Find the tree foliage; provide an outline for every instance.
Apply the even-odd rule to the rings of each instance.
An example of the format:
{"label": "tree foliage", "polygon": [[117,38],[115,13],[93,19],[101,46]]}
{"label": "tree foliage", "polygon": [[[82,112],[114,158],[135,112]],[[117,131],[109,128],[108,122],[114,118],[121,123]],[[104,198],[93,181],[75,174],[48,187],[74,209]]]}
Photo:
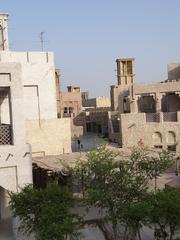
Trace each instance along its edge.
{"label": "tree foliage", "polygon": [[[115,240],[124,238],[127,239],[127,232],[130,232],[135,235],[140,234],[139,230],[142,225],[142,222],[146,220],[142,209],[148,209],[144,201],[148,194],[148,185],[150,180],[161,173],[172,164],[172,157],[168,152],[156,153],[150,153],[142,149],[134,149],[129,157],[123,157],[103,147],[100,147],[95,150],[87,154],[87,162],[81,162],[76,166],[75,177],[79,179],[79,183],[81,184],[85,202],[90,206],[93,206],[105,210],[104,218],[98,221],[98,226],[103,232],[105,239],[110,240]],[[122,225],[125,226],[123,235],[122,232]]]}
{"label": "tree foliage", "polygon": [[[142,148],[133,150],[131,154],[127,156],[123,156],[108,149],[102,146],[88,153],[86,161],[80,161],[72,171],[73,177],[81,188],[84,197],[78,201],[84,202],[87,207],[94,207],[103,212],[102,217],[88,220],[86,217],[83,224],[92,224],[98,226],[106,240],[117,240],[121,239],[125,240],[141,238],[141,229],[143,225],[152,224],[160,225],[161,234],[167,232],[171,239],[179,225],[180,212],[179,205],[180,193],[176,192],[178,197],[176,199],[176,194],[170,190],[159,191],[151,193],[149,190],[149,182],[156,178],[173,163],[171,154],[165,151],[159,152],[150,152]],[[79,227],[83,225],[78,215],[74,214],[70,210],[74,205],[74,198],[69,186],[60,187],[54,183],[48,185],[46,189],[33,189],[31,185],[26,187],[19,193],[11,193],[11,207],[15,216],[19,217],[21,221],[21,229],[28,233],[35,233],[37,240],[68,240],[77,237]],[[166,231],[168,227],[170,234]],[[172,202],[175,203],[173,209]],[[173,213],[172,217],[169,216]]]}
{"label": "tree foliage", "polygon": [[162,190],[159,190],[156,194],[152,194],[152,195],[149,199],[150,202],[149,207],[148,220],[149,218],[150,223],[155,224],[156,224],[157,228],[156,232],[159,231],[159,235],[165,240],[167,239],[172,240],[174,235],[175,235],[176,230],[180,230],[180,189],[178,188],[166,188]]}
{"label": "tree foliage", "polygon": [[77,215],[70,212],[70,208],[74,207],[74,202],[72,194],[68,187],[59,187],[56,183],[52,183],[47,186],[47,188],[38,190],[33,188],[31,185],[27,186],[19,193],[10,193],[11,200],[10,203],[14,216],[18,216],[20,219],[20,229],[27,234],[35,233],[36,239],[39,240],[60,240],[73,239],[77,236],[79,223],[79,218]]}

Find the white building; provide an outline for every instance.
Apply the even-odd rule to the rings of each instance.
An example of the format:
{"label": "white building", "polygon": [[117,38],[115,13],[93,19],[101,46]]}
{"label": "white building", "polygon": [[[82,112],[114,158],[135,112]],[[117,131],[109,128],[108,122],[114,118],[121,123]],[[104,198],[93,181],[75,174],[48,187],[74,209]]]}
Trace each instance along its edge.
{"label": "white building", "polygon": [[71,142],[70,119],[57,119],[55,72],[53,53],[45,52],[10,52],[8,46],[8,26],[7,22],[8,18],[8,14],[0,14],[0,224],[2,219],[9,218],[10,214],[8,203],[7,191],[20,191],[23,186],[32,182],[31,144],[33,155],[57,155],[63,153],[67,153],[71,152]]}

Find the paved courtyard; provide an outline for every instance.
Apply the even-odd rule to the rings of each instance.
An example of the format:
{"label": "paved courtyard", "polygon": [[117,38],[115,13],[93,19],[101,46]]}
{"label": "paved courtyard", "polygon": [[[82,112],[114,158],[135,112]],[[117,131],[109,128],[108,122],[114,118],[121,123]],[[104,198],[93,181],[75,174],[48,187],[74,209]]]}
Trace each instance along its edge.
{"label": "paved courtyard", "polygon": [[107,144],[107,141],[102,138],[101,138],[94,134],[88,134],[79,138],[74,139],[72,142],[72,152],[78,152],[79,150],[78,144],[78,140],[80,140],[80,144],[84,145],[83,146],[83,149],[82,147],[81,151],[86,152],[91,150],[95,148],[100,145],[105,144]]}

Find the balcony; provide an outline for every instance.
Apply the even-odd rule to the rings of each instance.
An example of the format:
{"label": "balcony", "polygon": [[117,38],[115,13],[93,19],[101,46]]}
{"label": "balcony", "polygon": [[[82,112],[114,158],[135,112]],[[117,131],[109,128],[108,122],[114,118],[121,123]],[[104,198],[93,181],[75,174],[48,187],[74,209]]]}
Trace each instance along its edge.
{"label": "balcony", "polygon": [[177,112],[163,112],[163,121],[166,122],[177,122]]}
{"label": "balcony", "polygon": [[160,113],[146,113],[146,122],[160,122]]}
{"label": "balcony", "polygon": [[161,112],[157,113],[146,113],[146,122],[155,122],[159,123],[160,122],[177,122],[178,120],[177,116],[177,112]]}
{"label": "balcony", "polygon": [[0,124],[0,145],[11,145],[12,143],[12,133],[11,135],[12,130],[11,125],[5,124]]}

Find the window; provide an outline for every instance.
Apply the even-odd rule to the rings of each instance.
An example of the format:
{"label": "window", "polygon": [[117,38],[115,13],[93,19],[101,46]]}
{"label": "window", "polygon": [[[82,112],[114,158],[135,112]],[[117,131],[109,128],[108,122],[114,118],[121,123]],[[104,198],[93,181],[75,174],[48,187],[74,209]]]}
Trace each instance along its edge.
{"label": "window", "polygon": [[174,132],[173,131],[169,131],[167,134],[167,144],[168,142],[171,146],[172,145],[176,143],[176,136]]}
{"label": "window", "polygon": [[162,149],[162,145],[154,145],[154,148],[158,149]]}
{"label": "window", "polygon": [[68,108],[66,107],[64,107],[64,113],[68,113]]}
{"label": "window", "polygon": [[161,145],[162,141],[162,136],[160,132],[155,132],[154,134],[153,132],[152,138],[153,142],[155,145],[156,146],[157,145],[158,147],[160,143]]}

